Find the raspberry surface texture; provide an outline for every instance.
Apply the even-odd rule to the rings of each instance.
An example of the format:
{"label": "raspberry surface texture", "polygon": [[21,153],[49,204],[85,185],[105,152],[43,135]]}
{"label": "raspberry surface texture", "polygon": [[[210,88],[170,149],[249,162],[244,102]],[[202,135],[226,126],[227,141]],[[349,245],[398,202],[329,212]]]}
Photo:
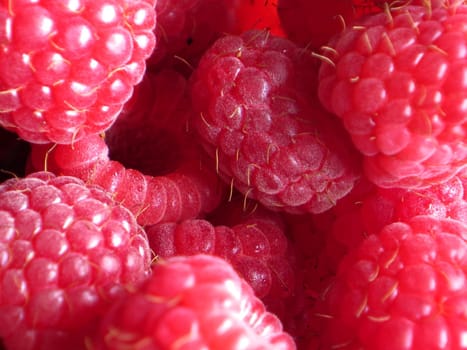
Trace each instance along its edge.
{"label": "raspberry surface texture", "polygon": [[238,36],[232,35],[221,38],[205,53],[192,77],[192,100],[195,113],[192,123],[206,151],[216,162],[216,169],[222,178],[245,195],[255,199],[270,209],[293,212],[322,212],[332,207],[338,200],[349,192],[360,173],[358,157],[339,121],[323,110],[316,98],[316,77],[317,63],[313,58],[287,39],[274,36],[265,31],[253,30]]}
{"label": "raspberry surface texture", "polygon": [[251,286],[259,298],[282,299],[293,295],[295,285],[293,265],[293,258],[290,254],[289,244],[284,225],[278,225],[274,213],[262,216],[253,214],[231,226],[221,225],[214,226],[210,221],[203,219],[186,220],[179,223],[164,223],[145,227],[151,248],[157,256],[164,258],[180,255],[211,254],[226,259]]}
{"label": "raspberry surface texture", "polygon": [[161,222],[175,222],[187,219],[191,219],[211,211],[219,204],[223,197],[225,191],[222,181],[218,179],[212,167],[202,165],[203,161],[199,158],[187,159],[172,172],[164,175],[148,175],[136,169],[128,168],[122,163],[110,159],[108,146],[100,135],[90,135],[70,145],[33,145],[29,163],[30,171],[48,170],[58,174],[78,177],[87,183],[99,186],[113,195],[114,199],[130,210],[136,217],[139,224],[143,226],[155,224]]}
{"label": "raspberry surface texture", "polygon": [[372,184],[366,179],[358,183],[350,194],[336,205],[332,210],[314,218],[315,226],[320,226],[317,222],[326,222],[321,227],[326,243],[319,255],[329,262],[329,267],[334,271],[340,261],[347,252],[355,248],[368,236],[376,234],[385,226],[394,222],[408,222],[414,217],[420,215],[428,215],[441,219],[452,219],[467,223],[467,202],[464,197],[467,190],[467,182],[460,177],[457,176],[443,183],[437,184],[427,188],[414,190],[380,188]]}
{"label": "raspberry surface texture", "polygon": [[313,315],[321,321],[319,344],[324,349],[340,348],[345,349],[363,348],[368,349],[465,349],[465,339],[464,335],[467,330],[467,320],[465,310],[467,295],[465,283],[467,270],[466,255],[467,243],[464,238],[467,231],[467,225],[456,220],[440,219],[429,216],[417,216],[405,223],[395,222],[386,226],[376,235],[371,235],[341,261],[336,278],[324,292],[313,310]]}
{"label": "raspberry surface texture", "polygon": [[146,349],[231,349],[284,349],[296,349],[292,339],[287,333],[283,332],[282,327],[277,317],[266,311],[261,301],[255,297],[253,291],[245,281],[240,278],[230,265],[220,258],[207,255],[195,255],[187,257],[174,257],[160,260],[154,267],[152,276],[139,291],[133,293],[114,305],[100,324],[98,335],[93,343],[92,350],[119,350],[142,347]]}
{"label": "raspberry surface texture", "polygon": [[467,0],[0,0],[0,350],[467,350]]}
{"label": "raspberry surface texture", "polygon": [[146,65],[145,61],[155,48],[154,30],[156,18],[153,0],[117,0],[97,0],[61,1],[42,0],[38,1],[5,1],[0,4],[0,40],[2,44],[0,55],[0,125],[18,134],[21,138],[34,143],[54,142],[68,144],[84,135],[103,132],[113,123],[125,102],[130,98],[134,86],[142,79]]}
{"label": "raspberry surface texture", "polygon": [[431,10],[426,6],[406,6],[363,18],[332,39],[325,50],[320,72],[319,96],[325,107],[339,116],[350,134],[355,145],[364,155],[364,170],[369,179],[381,187],[402,187],[411,188],[424,187],[450,178],[466,166],[467,152],[467,118],[465,100],[467,92],[464,76],[466,68],[465,21],[467,5],[442,7]]}
{"label": "raspberry surface texture", "polygon": [[145,233],[128,210],[114,201],[110,196],[98,187],[88,186],[75,177],[56,176],[51,173],[40,172],[31,174],[24,178],[9,179],[0,185],[0,335],[8,350],[41,349],[84,349],[85,341],[94,331],[98,320],[113,301],[130,289],[135,288],[149,276],[151,256]]}

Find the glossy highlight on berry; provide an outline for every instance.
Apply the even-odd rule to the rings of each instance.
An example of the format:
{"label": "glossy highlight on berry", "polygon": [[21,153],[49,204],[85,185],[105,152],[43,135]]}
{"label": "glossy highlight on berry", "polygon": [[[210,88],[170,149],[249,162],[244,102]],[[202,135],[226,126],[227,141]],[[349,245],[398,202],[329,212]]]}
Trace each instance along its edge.
{"label": "glossy highlight on berry", "polygon": [[[133,88],[142,78],[144,71],[132,69],[135,64],[145,66],[145,62],[155,47],[154,28],[156,23],[154,7],[142,0],[129,4],[125,1],[88,1],[75,2],[43,1],[20,4],[8,2],[0,6],[0,19],[2,50],[0,57],[0,89],[2,97],[0,101],[0,125],[32,143],[49,143],[69,144],[87,135],[103,132],[110,127],[133,92]],[[77,112],[80,118],[70,118],[66,125],[55,121],[57,115],[64,115]],[[102,115],[94,111],[103,108],[112,108],[111,115]]]}

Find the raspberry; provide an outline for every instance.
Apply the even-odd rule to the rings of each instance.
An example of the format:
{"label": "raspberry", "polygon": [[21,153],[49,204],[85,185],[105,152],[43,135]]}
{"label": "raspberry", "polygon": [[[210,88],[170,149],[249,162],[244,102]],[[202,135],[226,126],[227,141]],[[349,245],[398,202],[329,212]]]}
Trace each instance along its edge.
{"label": "raspberry", "polygon": [[151,53],[155,45],[153,29],[155,25],[155,1],[102,0],[94,1],[87,0],[71,2],[42,0],[16,3],[8,2],[0,6],[0,19],[2,50],[0,57],[0,89],[2,93],[0,100],[0,125],[18,134],[21,138],[34,143],[44,143],[51,142],[67,144],[88,134],[99,133],[107,129],[116,118],[123,105],[131,96],[134,87],[142,78],[145,68],[145,60]]}
{"label": "raspberry", "polygon": [[382,13],[366,17],[347,28],[330,42],[320,72],[319,96],[326,108],[340,116],[355,145],[363,153],[365,173],[371,181],[381,187],[421,188],[449,179],[466,166],[467,152],[466,137],[465,88],[462,78],[466,65],[464,36],[465,30],[461,23],[465,23],[466,5],[448,8],[442,7],[432,11],[422,6],[406,6],[388,13]]}
{"label": "raspberry", "polygon": [[464,310],[467,299],[465,284],[467,269],[465,252],[467,248],[467,244],[464,238],[467,231],[467,225],[456,220],[436,218],[429,216],[417,216],[405,223],[397,222],[387,225],[376,235],[370,236],[347,255],[341,263],[335,280],[323,294],[313,310],[314,314],[320,321],[322,328],[318,331],[320,335],[319,341],[321,348],[364,349],[460,349],[465,347],[466,317]]}
{"label": "raspberry", "polygon": [[314,100],[316,77],[316,61],[288,40],[271,35],[266,31],[251,31],[239,36],[232,35],[221,38],[205,53],[192,77],[192,100],[196,114],[193,119],[193,124],[203,146],[211,157],[216,160],[217,169],[222,178],[248,197],[255,199],[268,208],[296,213],[307,212],[321,212],[330,208],[350,191],[360,171],[358,157],[339,122],[322,110],[318,102]]}
{"label": "raspberry", "polygon": [[147,175],[136,169],[126,168],[122,163],[109,159],[109,150],[103,139],[97,135],[91,135],[71,145],[33,145],[30,160],[30,168],[36,171],[46,169],[57,174],[75,176],[90,184],[98,185],[113,195],[114,199],[129,209],[137,218],[139,224],[143,226],[163,222],[169,222],[190,219],[213,210],[220,202],[224,193],[224,189],[214,173],[198,159],[187,160],[174,171],[168,174],[157,176]]}
{"label": "raspberry", "polygon": [[179,223],[166,223],[148,226],[145,229],[152,249],[156,255],[165,258],[177,255],[209,254],[218,256],[230,262],[236,270],[252,287],[258,297],[263,298],[281,299],[292,295],[294,290],[294,278],[293,263],[289,257],[289,244],[283,228],[276,225],[277,220],[271,212],[272,218],[262,217],[253,213],[246,219],[238,222],[233,226],[219,225],[213,226],[209,221],[202,219],[195,219],[183,221]]}
{"label": "raspberry", "polygon": [[[305,256],[307,269],[309,273],[306,283],[314,286],[322,284],[318,280],[324,280],[334,275],[341,260],[349,251],[354,249],[369,236],[376,234],[385,226],[394,222],[409,222],[414,216],[427,215],[441,219],[451,219],[467,223],[467,203],[465,195],[467,188],[467,179],[457,176],[447,181],[425,189],[413,190],[379,188],[363,177],[357,182],[352,191],[333,208],[325,213],[309,216],[286,216],[287,225],[292,226],[289,230],[301,253]],[[314,291],[320,288],[312,287],[305,287]]]}
{"label": "raspberry", "polygon": [[297,334],[297,341],[299,348],[310,349],[317,349],[319,345],[309,345],[318,340],[321,331],[313,326],[317,321],[313,307],[320,298],[320,294],[332,284],[339,266],[344,257],[351,251],[355,250],[369,235],[377,235],[383,227],[394,222],[410,222],[414,216],[429,215],[440,220],[455,220],[467,223],[465,193],[467,182],[456,176],[447,182],[422,190],[381,189],[377,187],[364,178],[357,182],[353,190],[332,209],[324,213],[317,215],[289,216],[285,217],[296,251],[295,256],[297,257],[296,270],[301,272],[303,280],[297,290],[305,295],[304,300],[300,302],[298,325],[292,334]]}
{"label": "raspberry", "polygon": [[283,332],[280,322],[274,315],[266,311],[261,301],[257,299],[248,284],[242,280],[229,264],[219,258],[206,255],[196,255],[187,257],[174,257],[160,261],[154,266],[152,277],[137,291],[127,296],[113,306],[101,322],[98,334],[91,349],[98,350],[110,349],[114,350],[134,348],[144,344],[145,348],[170,349],[178,348],[189,349],[296,349],[292,339],[288,334]]}
{"label": "raspberry", "polygon": [[9,179],[0,185],[0,335],[8,350],[41,349],[84,349],[85,338],[91,335],[99,318],[114,300],[129,289],[135,288],[149,276],[151,256],[145,233],[128,210],[113,201],[108,194],[96,187],[88,186],[76,178],[41,172],[31,174],[24,178]]}

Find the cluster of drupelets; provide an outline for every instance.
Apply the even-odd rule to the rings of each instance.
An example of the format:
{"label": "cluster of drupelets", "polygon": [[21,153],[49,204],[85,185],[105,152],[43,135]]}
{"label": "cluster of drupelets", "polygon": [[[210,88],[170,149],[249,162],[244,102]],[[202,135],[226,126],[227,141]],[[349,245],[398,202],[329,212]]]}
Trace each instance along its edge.
{"label": "cluster of drupelets", "polygon": [[[428,349],[432,340],[441,349],[461,349],[467,328],[467,318],[461,309],[467,300],[465,284],[467,269],[466,244],[455,239],[467,235],[467,172],[462,169],[467,159],[456,160],[458,168],[440,182],[414,189],[391,186],[379,187],[362,174],[361,156],[348,139],[342,126],[323,120],[326,130],[301,120],[272,122],[271,138],[263,138],[263,124],[268,122],[260,110],[262,81],[246,73],[236,87],[230,86],[230,69],[240,62],[245,66],[264,58],[264,67],[278,69],[265,84],[278,85],[285,98],[269,111],[273,117],[296,108],[318,113],[317,120],[328,115],[317,103],[318,64],[331,65],[329,51],[318,51],[343,22],[351,23],[358,10],[367,13],[388,11],[388,5],[331,1],[316,12],[316,1],[280,0],[280,4],[238,0],[200,0],[189,3],[160,0],[155,5],[155,49],[124,66],[137,84],[114,97],[122,107],[88,129],[96,132],[83,133],[80,128],[58,136],[71,142],[44,142],[44,137],[54,140],[54,130],[29,132],[33,122],[15,138],[10,116],[0,120],[10,131],[0,129],[0,163],[2,180],[28,175],[62,188],[59,179],[73,177],[81,187],[97,187],[111,196],[103,202],[127,209],[138,227],[145,231],[131,234],[147,238],[147,245],[137,241],[143,265],[147,264],[149,248],[152,254],[152,273],[142,266],[137,275],[153,274],[152,279],[126,301],[115,306],[101,326],[96,340],[90,340],[87,326],[55,343],[72,348],[66,341],[85,342],[90,349],[125,349],[144,345],[150,329],[162,350],[184,345],[191,349],[241,349],[243,337],[249,338],[251,349],[350,349],[361,344],[368,349]],[[8,350],[36,349],[45,349],[47,335],[38,335],[28,343],[17,339],[36,330],[36,323],[18,326],[19,335],[12,337],[1,323],[15,318],[0,317],[0,331]],[[8,191],[28,190],[24,184],[9,182],[0,188],[0,213],[8,211],[14,216],[24,209],[8,204]],[[149,308],[159,302],[173,311],[162,317],[156,312],[134,317],[134,308]],[[280,74],[295,71],[317,80],[305,83],[298,79],[283,88]],[[435,301],[445,298],[447,318],[430,323],[425,319],[434,315]],[[242,101],[243,114],[257,116],[253,126],[235,122],[240,112],[230,96]],[[208,303],[207,298],[228,300],[234,306],[225,314],[214,312],[222,303]],[[256,133],[240,147],[233,136],[249,127]],[[302,171],[315,180],[295,186],[289,178]],[[262,51],[283,53],[280,59],[252,57]],[[214,326],[227,321],[236,318],[228,332]],[[194,280],[205,287],[181,293]],[[465,119],[458,128],[464,137],[459,143],[465,149]],[[282,141],[288,148],[282,154],[273,147]],[[0,268],[3,264],[1,251],[11,241],[0,242]],[[0,309],[8,304],[0,289]],[[243,169],[238,165],[247,158],[253,159]],[[258,154],[267,156],[262,170]],[[93,221],[97,214],[81,209]],[[210,335],[205,339],[194,323]],[[378,328],[362,319],[386,325]],[[283,140],[285,135],[293,139],[292,146]],[[212,260],[204,255],[218,256],[224,261]],[[372,294],[362,295],[370,283]],[[287,88],[299,103],[292,103]],[[397,299],[394,308],[384,303]],[[97,101],[105,101],[105,93],[100,93]],[[59,331],[65,333],[74,327],[69,325]],[[0,269],[1,282],[8,280]],[[129,282],[119,275],[121,285]],[[48,322],[38,320],[39,328]],[[321,196],[310,195],[310,188]],[[338,13],[344,21],[333,19]],[[244,33],[253,27],[261,30]],[[193,261],[182,259],[194,255]],[[308,158],[309,149],[316,151]]]}

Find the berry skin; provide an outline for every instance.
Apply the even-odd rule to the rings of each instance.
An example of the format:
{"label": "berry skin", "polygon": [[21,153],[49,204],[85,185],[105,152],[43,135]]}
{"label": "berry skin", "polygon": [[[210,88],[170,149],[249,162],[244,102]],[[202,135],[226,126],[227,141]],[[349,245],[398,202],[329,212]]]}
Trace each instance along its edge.
{"label": "berry skin", "polygon": [[145,227],[151,248],[157,256],[164,258],[179,255],[210,254],[226,259],[236,270],[252,287],[258,297],[265,298],[281,299],[292,295],[294,287],[294,273],[292,263],[289,258],[288,240],[282,227],[278,226],[274,216],[271,212],[272,218],[261,217],[253,213],[249,218],[230,226],[222,225],[212,225],[208,220],[200,219],[185,220],[179,223],[164,223]]}
{"label": "berry skin", "polygon": [[380,13],[384,11],[386,7],[400,8],[409,5],[420,5],[432,9],[438,8],[444,6],[452,6],[463,1],[461,0],[397,0],[393,1],[379,0],[329,0],[325,1],[313,0],[278,0],[277,8],[281,24],[288,38],[301,46],[305,46],[317,51],[326,46],[329,41],[347,27],[351,27],[356,20],[364,16],[375,13]]}
{"label": "berry skin", "polygon": [[216,160],[217,170],[226,183],[230,184],[246,196],[255,199],[269,209],[296,213],[307,212],[321,212],[328,209],[349,192],[360,173],[359,159],[339,121],[325,112],[313,97],[316,92],[316,61],[308,54],[286,39],[273,36],[266,31],[250,31],[238,36],[232,35],[221,38],[205,53],[192,77],[192,98],[195,114],[192,123],[204,148],[212,158]]}
{"label": "berry skin", "polygon": [[465,334],[467,330],[467,316],[464,311],[467,300],[466,284],[467,268],[465,235],[467,231],[467,224],[454,220],[437,218],[429,216],[417,216],[405,223],[397,222],[385,226],[378,234],[370,236],[344,258],[339,266],[336,278],[323,293],[313,310],[313,314],[323,328],[318,329],[320,349],[396,349],[411,350],[434,349],[465,349]]}
{"label": "berry skin", "polygon": [[137,218],[138,223],[143,226],[155,224],[161,222],[176,222],[182,220],[191,219],[213,210],[220,202],[224,193],[224,186],[213,171],[207,166],[202,165],[202,159],[187,159],[172,172],[158,176],[147,175],[136,169],[127,168],[122,163],[109,159],[109,150],[103,138],[98,135],[90,135],[76,142],[72,145],[33,145],[29,161],[29,171],[37,171],[46,169],[56,174],[74,176],[90,184],[97,185],[113,195],[114,199],[129,209]]}
{"label": "berry skin", "polygon": [[231,202],[223,203],[205,219],[186,220],[179,223],[162,223],[145,227],[151,249],[156,255],[165,258],[182,255],[207,254],[220,257],[229,262],[239,274],[252,288],[256,296],[262,300],[268,311],[273,312],[281,321],[285,330],[296,339],[299,335],[297,329],[296,319],[302,310],[296,310],[302,294],[299,283],[300,271],[296,263],[297,257],[288,236],[288,231],[280,214],[266,210],[256,202],[250,201],[249,209],[243,208],[243,196],[237,194]]}
{"label": "berry skin", "polygon": [[164,350],[175,349],[248,349],[257,350],[264,349],[279,350],[296,349],[292,339],[287,333],[283,332],[280,322],[274,315],[266,311],[261,301],[255,297],[253,291],[246,282],[242,280],[229,264],[220,258],[206,255],[183,256],[160,260],[153,268],[152,277],[136,292],[128,295],[112,307],[102,321],[96,338],[90,350],[116,350],[144,348]]}
{"label": "berry skin", "polygon": [[187,121],[192,112],[185,76],[172,69],[164,69],[157,72],[147,72],[141,84],[135,89],[135,93],[125,106],[118,119],[106,133],[104,138],[98,135],[90,135],[70,145],[32,145],[29,167],[34,171],[46,169],[55,173],[75,176],[89,183],[99,185],[109,192],[113,193],[115,199],[130,209],[137,217],[138,222],[143,226],[163,222],[169,222],[195,218],[199,215],[212,211],[221,201],[225,187],[214,171],[214,167],[206,162],[206,157],[195,143],[191,132],[187,131]]}
{"label": "berry skin", "polygon": [[133,86],[141,80],[145,70],[145,61],[154,49],[155,5],[154,0],[98,0],[64,1],[42,0],[40,1],[14,2],[8,1],[0,5],[0,38],[2,45],[0,56],[0,125],[16,133],[24,140],[35,143],[45,143],[49,142],[68,144],[86,135],[103,132],[114,122],[123,105],[131,97]]}
{"label": "berry skin", "polygon": [[66,176],[56,176],[51,173],[40,172],[31,174],[24,178],[11,178],[0,185],[0,335],[8,350],[36,350],[83,349],[86,338],[94,331],[97,321],[114,300],[129,289],[135,288],[149,276],[151,257],[146,235],[141,227],[137,225],[135,217],[125,208],[113,201],[110,196],[99,188],[85,185],[81,180]]}
{"label": "berry skin", "polygon": [[[441,219],[452,219],[467,223],[467,202],[464,197],[467,190],[467,182],[456,176],[447,181],[424,189],[411,190],[379,188],[363,178],[348,196],[337,204],[335,208],[319,217],[315,216],[313,221],[328,220],[324,230],[324,234],[326,238],[326,244],[321,253],[324,259],[329,261],[331,269],[335,271],[335,267],[346,253],[360,244],[369,235],[376,234],[385,226],[394,222],[407,222],[413,217],[420,215],[428,215]],[[330,220],[325,218],[325,216],[331,216]]]}
{"label": "berry skin", "polygon": [[463,77],[466,69],[465,30],[464,26],[467,6],[461,5],[456,7],[442,7],[431,11],[425,6],[405,6],[400,9],[365,17],[348,27],[331,41],[320,70],[319,97],[326,108],[339,116],[350,134],[355,145],[364,156],[364,171],[368,178],[380,187],[422,188],[447,180],[467,165],[467,116],[464,103],[467,91]]}

